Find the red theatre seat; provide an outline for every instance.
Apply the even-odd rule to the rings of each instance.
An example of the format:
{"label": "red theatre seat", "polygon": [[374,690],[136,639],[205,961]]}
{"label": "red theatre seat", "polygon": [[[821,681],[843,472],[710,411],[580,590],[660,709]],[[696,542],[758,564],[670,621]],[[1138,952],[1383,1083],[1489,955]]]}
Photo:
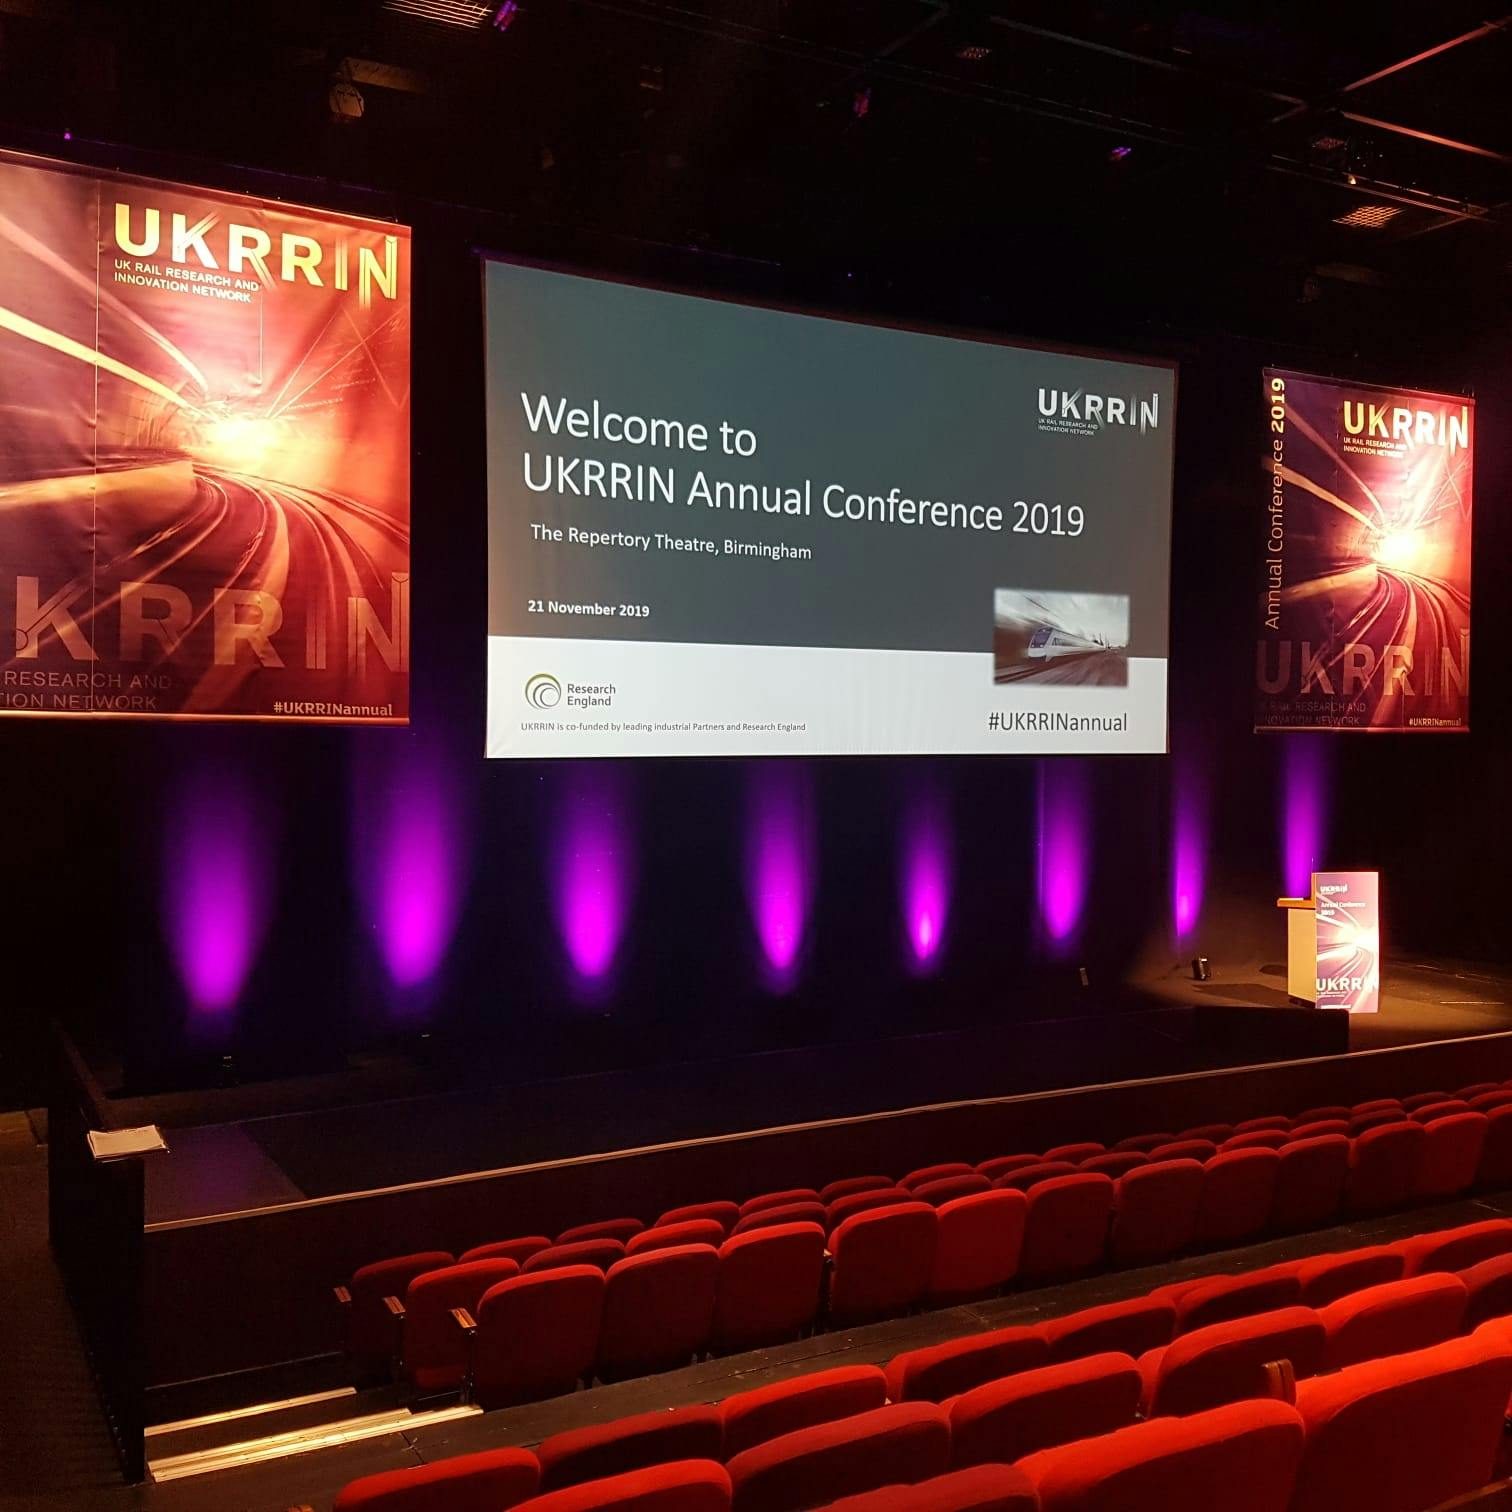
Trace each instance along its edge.
{"label": "red theatre seat", "polygon": [[713,1246],[696,1245],[629,1256],[613,1265],[608,1272],[603,1320],[599,1345],[598,1374],[605,1382],[682,1366],[707,1345],[714,1310],[719,1257]]}
{"label": "red theatre seat", "polygon": [[817,1201],[799,1201],[794,1203],[755,1210],[742,1217],[734,1226],[731,1236],[737,1236],[764,1229],[796,1223],[812,1223],[823,1229],[827,1226],[828,1213],[825,1207]]}
{"label": "red theatre seat", "polygon": [[1380,1109],[1354,1114],[1349,1121],[1348,1132],[1352,1138],[1372,1129],[1407,1121],[1404,1109]]}
{"label": "red theatre seat", "polygon": [[703,1244],[718,1248],[725,1238],[725,1228],[720,1222],[710,1219],[699,1219],[652,1227],[635,1236],[626,1243],[625,1254],[630,1256],[660,1249]]}
{"label": "red theatre seat", "polygon": [[1194,1240],[1204,1246],[1232,1245],[1253,1237],[1264,1229],[1272,1211],[1279,1174],[1280,1158],[1276,1152],[1250,1148],[1216,1155],[1204,1165]]}
{"label": "red theatre seat", "polygon": [[826,1211],[826,1226],[832,1231],[848,1219],[862,1213],[913,1201],[912,1194],[902,1187],[889,1187],[846,1195],[828,1203]]}
{"label": "red theatre seat", "polygon": [[1324,1226],[1338,1215],[1349,1174],[1350,1141],[1339,1134],[1291,1141],[1279,1151],[1275,1193],[1270,1218],[1270,1227],[1282,1231],[1293,1231]]}
{"label": "red theatre seat", "polygon": [[1492,1108],[1486,1113],[1487,1125],[1485,1140],[1475,1182],[1483,1188],[1501,1189],[1512,1185],[1512,1100],[1506,1104]]}
{"label": "red theatre seat", "polygon": [[820,1201],[819,1194],[814,1188],[797,1188],[761,1194],[748,1199],[739,1206],[739,1219],[767,1210],[803,1203],[816,1203]]}
{"label": "red theatre seat", "polygon": [[835,1422],[799,1430],[738,1454],[728,1463],[736,1512],[800,1512],[834,1500],[891,1485],[916,1483],[944,1473],[949,1468],[950,1430],[943,1409],[929,1403],[911,1402],[887,1406]]}
{"label": "red theatre seat", "polygon": [[1079,1166],[1067,1161],[1041,1161],[1036,1164],[1019,1168],[996,1178],[993,1184],[996,1188],[1026,1191],[1040,1182],[1064,1176],[1079,1174]]}
{"label": "red theatre seat", "polygon": [[1127,1172],[1149,1163],[1149,1158],[1145,1153],[1134,1151],[1115,1151],[1092,1157],[1080,1163],[1079,1170],[1085,1173],[1103,1174],[1115,1180]]}
{"label": "red theatre seat", "polygon": [[1307,1109],[1293,1117],[1291,1127],[1294,1134],[1299,1127],[1322,1121],[1342,1121],[1346,1123],[1353,1115],[1355,1109],[1342,1105],[1322,1105]]}
{"label": "red theatre seat", "polygon": [[624,1243],[616,1239],[595,1239],[551,1246],[530,1256],[520,1269],[527,1274],[543,1270],[570,1266],[593,1265],[604,1271],[626,1255]]}
{"label": "red theatre seat", "polygon": [[1296,1406],[1306,1428],[1307,1444],[1290,1512],[1418,1512],[1484,1485],[1493,1478],[1512,1379],[1512,1355],[1505,1347],[1480,1336],[1365,1364],[1299,1385]]}
{"label": "red theatre seat", "polygon": [[[662,1214],[654,1227],[663,1227],[704,1220],[716,1222],[726,1234],[743,1213],[742,1207],[732,1201],[711,1201],[674,1208]],[[627,1243],[627,1251],[632,1249]]]}
{"label": "red theatre seat", "polygon": [[452,1457],[434,1463],[372,1475],[349,1483],[336,1497],[333,1512],[506,1512],[535,1496],[541,1474],[535,1455],[523,1449],[505,1449]]}
{"label": "red theatre seat", "polygon": [[[980,1163],[976,1168],[979,1174],[987,1177],[989,1181],[996,1182],[998,1178],[1019,1169],[1043,1163],[1043,1156],[1038,1154],[1017,1154],[990,1158]],[[1508,1093],[1508,1101],[1512,1103],[1512,1093]]]}
{"label": "red theatre seat", "polygon": [[843,1197],[871,1191],[895,1188],[896,1183],[890,1177],[878,1175],[846,1177],[831,1182],[819,1190],[819,1200],[828,1206]]}
{"label": "red theatre seat", "polygon": [[1488,1114],[1495,1109],[1512,1104],[1512,1090],[1500,1088],[1496,1090],[1478,1094],[1467,1099],[1469,1105],[1473,1110]]}
{"label": "red theatre seat", "polygon": [[1042,1512],[1243,1512],[1287,1512],[1305,1439],[1297,1412],[1281,1401],[1241,1402],[1192,1417],[1144,1423],[1030,1456],[1017,1467],[1037,1486]]}
{"label": "red theatre seat", "polygon": [[1026,1280],[1070,1275],[1096,1267],[1103,1262],[1116,1185],[1110,1176],[1089,1172],[1074,1172],[1036,1184],[1028,1191],[1024,1236],[1017,1273]]}
{"label": "red theatre seat", "polygon": [[1512,1219],[1493,1219],[1446,1230],[1415,1236],[1398,1242],[1396,1247],[1403,1255],[1403,1275],[1408,1277],[1438,1272],[1460,1272],[1484,1260],[1512,1251]]}
{"label": "red theatre seat", "polygon": [[919,1184],[911,1190],[914,1199],[927,1202],[938,1208],[947,1203],[963,1197],[990,1192],[992,1183],[978,1173],[972,1173],[953,1176]]}
{"label": "red theatre seat", "polygon": [[1157,1132],[1126,1137],[1113,1145],[1112,1150],[1116,1152],[1131,1151],[1146,1153],[1162,1145],[1173,1142],[1177,1136],[1171,1132]]}
{"label": "red theatre seat", "polygon": [[513,1258],[522,1268],[532,1256],[551,1247],[551,1241],[543,1236],[528,1236],[478,1245],[459,1256],[459,1263],[465,1264],[477,1260]]}
{"label": "red theatre seat", "polygon": [[590,1377],[595,1363],[605,1287],[604,1274],[592,1266],[553,1269],[511,1278],[490,1287],[478,1304],[474,1362],[474,1395],[485,1409],[571,1393],[579,1381]]}
{"label": "red theatre seat", "polygon": [[1291,1120],[1283,1115],[1266,1115],[1238,1122],[1234,1126],[1234,1134],[1239,1135],[1264,1131],[1275,1131],[1288,1132],[1291,1126]]}
{"label": "red theatre seat", "polygon": [[723,1426],[723,1457],[728,1459],[751,1448],[797,1430],[875,1410],[887,1404],[887,1385],[883,1371],[875,1365],[859,1365],[818,1372],[726,1397],[718,1408]]}
{"label": "red theatre seat", "polygon": [[720,1248],[710,1347],[715,1353],[728,1353],[786,1342],[800,1337],[813,1323],[820,1303],[823,1280],[825,1246],[823,1229],[815,1222],[803,1222],[757,1229],[730,1237]]}
{"label": "red theatre seat", "polygon": [[1133,1361],[1126,1354],[1102,1354],[1030,1370],[982,1385],[955,1398],[947,1407],[951,1428],[953,1464],[957,1467],[996,1462],[1011,1463],[1043,1449],[1111,1432],[1135,1421],[1141,1394],[1141,1377]]}
{"label": "red theatre seat", "polygon": [[1302,1304],[1320,1309],[1344,1296],[1402,1278],[1403,1256],[1397,1247],[1384,1245],[1359,1249],[1341,1254],[1327,1254],[1293,1264],[1302,1289]]}
{"label": "red theatre seat", "polygon": [[1453,1275],[1436,1274],[1391,1282],[1348,1295],[1320,1310],[1327,1337],[1323,1364],[1329,1369],[1341,1369],[1358,1363],[1426,1348],[1459,1334],[1469,1298],[1465,1283]]}
{"label": "red theatre seat", "polygon": [[1155,1289],[1154,1296],[1169,1295],[1176,1306],[1176,1334],[1182,1334],[1217,1323],[1232,1321],[1281,1308],[1302,1305],[1300,1282],[1292,1267],[1277,1267],[1233,1277],[1207,1278]]}
{"label": "red theatre seat", "polygon": [[1408,1117],[1413,1121],[1428,1124],[1454,1114],[1473,1111],[1464,1100],[1452,1098],[1430,1104],[1424,1105],[1410,1111]]}
{"label": "red theatre seat", "polygon": [[1479,1082],[1459,1089],[1453,1094],[1455,1098],[1468,1102],[1477,1096],[1504,1091],[1501,1083],[1493,1082]]}
{"label": "red theatre seat", "polygon": [[602,1424],[561,1432],[546,1439],[538,1448],[542,1491],[550,1491],[656,1465],[691,1459],[722,1459],[722,1424],[718,1409],[706,1404],[635,1414]]}
{"label": "red theatre seat", "polygon": [[1149,1152],[1149,1159],[1151,1163],[1180,1159],[1193,1159],[1203,1163],[1217,1155],[1218,1147],[1216,1142],[1204,1139],[1179,1139],[1168,1144],[1157,1147]]}
{"label": "red theatre seat", "polygon": [[428,1251],[391,1258],[362,1267],[354,1273],[348,1287],[347,1346],[350,1355],[359,1368],[369,1370],[386,1368],[399,1355],[400,1329],[384,1302],[387,1297],[403,1298],[410,1283],[420,1275],[450,1266],[455,1262],[450,1252]]}
{"label": "red theatre seat", "polygon": [[1414,1199],[1420,1191],[1427,1136],[1423,1126],[1409,1121],[1399,1121],[1367,1130],[1356,1137],[1351,1154],[1351,1170],[1345,1198],[1346,1210],[1353,1214],[1378,1212],[1401,1206]]}
{"label": "red theatre seat", "polygon": [[1466,1191],[1475,1181],[1487,1133],[1487,1120],[1484,1114],[1467,1111],[1439,1118],[1425,1125],[1426,1141],[1418,1196],[1425,1201],[1443,1200]]}
{"label": "red theatre seat", "polygon": [[1084,1160],[1106,1153],[1106,1148],[1102,1143],[1093,1141],[1066,1143],[1047,1149],[1042,1158],[1046,1161],[1066,1161],[1078,1165]]}
{"label": "red theatre seat", "polygon": [[987,1297],[1005,1285],[1017,1272],[1029,1200],[1020,1192],[987,1190],[973,1195],[962,1196],[937,1207],[938,1220],[935,1259],[926,1296],[929,1305],[945,1305]]}
{"label": "red theatre seat", "polygon": [[1180,1132],[1177,1137],[1179,1140],[1200,1139],[1212,1142],[1216,1147],[1235,1133],[1234,1125],[1227,1123],[1209,1123],[1190,1128]]}
{"label": "red theatre seat", "polygon": [[1331,1135],[1347,1136],[1349,1132],[1349,1120],[1345,1118],[1317,1120],[1304,1124],[1293,1126],[1288,1139],[1288,1145],[1303,1140]]}
{"label": "red theatre seat", "polygon": [[1349,1111],[1349,1117],[1353,1118],[1382,1111],[1389,1111],[1400,1114],[1405,1111],[1401,1099],[1392,1097],[1361,1101],[1354,1104]]}
{"label": "red theatre seat", "polygon": [[1451,1100],[1451,1095],[1444,1091],[1427,1091],[1406,1096],[1399,1101],[1401,1105],[1409,1114],[1418,1109]]}
{"label": "red theatre seat", "polygon": [[406,1376],[420,1392],[444,1391],[461,1386],[465,1380],[469,1349],[468,1341],[452,1316],[453,1309],[462,1308],[475,1315],[483,1294],[499,1282],[520,1274],[515,1261],[501,1258],[460,1264],[427,1273],[411,1282],[404,1297],[403,1364]]}
{"label": "red theatre seat", "polygon": [[561,1232],[556,1239],[557,1245],[562,1245],[604,1239],[614,1239],[626,1244],[646,1227],[640,1220],[635,1218],[618,1218],[579,1225]]}
{"label": "red theatre seat", "polygon": [[534,1498],[523,1506],[530,1512],[730,1512],[730,1478],[723,1466],[711,1460],[694,1459],[654,1466],[566,1488]]}
{"label": "red theatre seat", "polygon": [[955,1471],[912,1485],[889,1486],[831,1502],[825,1512],[1039,1512],[1039,1500],[1032,1483],[1018,1469],[1005,1465],[983,1465]]}
{"label": "red theatre seat", "polygon": [[920,1186],[950,1177],[967,1176],[978,1174],[973,1166],[960,1162],[951,1162],[931,1165],[913,1171],[901,1178],[897,1184],[902,1189],[913,1192]]}
{"label": "red theatre seat", "polygon": [[1138,1363],[1144,1382],[1143,1403],[1146,1417],[1186,1415],[1241,1400],[1269,1395],[1265,1366],[1273,1362],[1288,1361],[1299,1380],[1315,1373],[1323,1356],[1325,1333],[1322,1321],[1312,1309],[1295,1307],[1203,1328],[1178,1337],[1172,1344],[1141,1356]]}
{"label": "red theatre seat", "polygon": [[1041,1329],[1027,1326],[1013,1326],[900,1353],[886,1367],[889,1398],[894,1401],[919,1400],[939,1402],[992,1380],[1048,1363],[1048,1344]]}
{"label": "red theatre seat", "polygon": [[1147,1296],[1090,1308],[1049,1321],[1039,1326],[1049,1348],[1049,1361],[1058,1362],[1106,1352],[1120,1352],[1136,1357],[1170,1342],[1175,1335],[1176,1305],[1168,1298]]}
{"label": "red theatre seat", "polygon": [[1512,1254],[1501,1254],[1474,1265],[1458,1273],[1467,1290],[1468,1297],[1464,1321],[1464,1330],[1469,1331],[1490,1320],[1500,1319],[1512,1314]]}
{"label": "red theatre seat", "polygon": [[1204,1167],[1194,1159],[1155,1163],[1128,1173],[1118,1181],[1109,1246],[1110,1256],[1117,1265],[1144,1264],[1176,1253],[1193,1242]]}
{"label": "red theatre seat", "polygon": [[844,1220],[829,1237],[832,1265],[829,1283],[829,1316],[833,1323],[848,1324],[877,1320],[905,1312],[919,1302],[928,1287],[933,1270],[937,1241],[938,1219],[934,1209],[923,1203],[908,1201],[857,1214]]}
{"label": "red theatre seat", "polygon": [[1288,1131],[1273,1129],[1261,1129],[1236,1133],[1220,1145],[1220,1153],[1226,1153],[1239,1150],[1261,1148],[1279,1150],[1291,1141]]}

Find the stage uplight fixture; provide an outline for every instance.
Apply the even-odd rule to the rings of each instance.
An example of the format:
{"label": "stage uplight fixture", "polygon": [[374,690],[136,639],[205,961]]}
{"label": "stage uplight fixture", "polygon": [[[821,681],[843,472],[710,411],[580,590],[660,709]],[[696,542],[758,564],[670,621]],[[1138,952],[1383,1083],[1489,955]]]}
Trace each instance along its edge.
{"label": "stage uplight fixture", "polygon": [[1108,161],[1112,163],[1122,162],[1132,154],[1133,148],[1126,144],[1119,144],[1111,148],[1108,154]]}
{"label": "stage uplight fixture", "polygon": [[1198,956],[1192,959],[1191,968],[1193,980],[1206,983],[1210,978],[1210,967],[1209,958]]}
{"label": "stage uplight fixture", "polygon": [[521,7],[517,0],[503,0],[494,14],[492,23],[495,29],[502,33],[507,31],[520,15]]}

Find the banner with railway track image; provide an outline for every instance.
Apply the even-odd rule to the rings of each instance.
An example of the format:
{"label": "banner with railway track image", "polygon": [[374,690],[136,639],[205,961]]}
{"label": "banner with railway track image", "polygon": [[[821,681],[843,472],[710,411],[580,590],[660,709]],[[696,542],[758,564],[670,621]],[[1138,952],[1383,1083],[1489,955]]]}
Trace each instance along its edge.
{"label": "banner with railway track image", "polygon": [[1363,385],[1267,368],[1264,374],[1266,510],[1255,656],[1256,730],[1469,731],[1471,544],[1475,404],[1467,397]]}
{"label": "banner with railway track image", "polygon": [[409,230],[397,225],[0,152],[0,714],[405,723],[409,715]]}

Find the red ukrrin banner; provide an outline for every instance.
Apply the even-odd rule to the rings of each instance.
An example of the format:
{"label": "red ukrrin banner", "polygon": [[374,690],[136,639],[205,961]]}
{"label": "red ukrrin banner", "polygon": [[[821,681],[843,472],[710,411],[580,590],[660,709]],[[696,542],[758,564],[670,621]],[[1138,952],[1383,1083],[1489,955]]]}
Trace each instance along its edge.
{"label": "red ukrrin banner", "polygon": [[405,723],[409,714],[409,234],[406,227],[0,153],[0,713]]}
{"label": "red ukrrin banner", "polygon": [[1469,729],[1472,487],[1475,405],[1466,397],[1382,388],[1266,369],[1266,517],[1256,653],[1256,729],[1343,729],[1367,731],[1465,731]]}

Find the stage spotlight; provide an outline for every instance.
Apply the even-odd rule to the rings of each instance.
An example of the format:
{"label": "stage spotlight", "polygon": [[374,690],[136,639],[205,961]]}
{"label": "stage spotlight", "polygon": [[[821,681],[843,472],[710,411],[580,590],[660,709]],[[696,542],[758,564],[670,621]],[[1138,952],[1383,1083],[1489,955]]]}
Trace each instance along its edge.
{"label": "stage spotlight", "polygon": [[1108,161],[1112,163],[1122,162],[1132,154],[1133,148],[1125,143],[1114,146],[1108,153]]}
{"label": "stage spotlight", "polygon": [[518,17],[522,9],[517,0],[503,0],[494,15],[492,23],[495,29],[502,33],[508,30]]}
{"label": "stage spotlight", "polygon": [[1210,964],[1208,958],[1199,956],[1193,958],[1191,962],[1192,979],[1196,981],[1203,982],[1210,980]]}
{"label": "stage spotlight", "polygon": [[854,118],[858,120],[864,119],[870,113],[872,94],[871,88],[869,86],[859,90],[854,94],[852,102],[852,113]]}

